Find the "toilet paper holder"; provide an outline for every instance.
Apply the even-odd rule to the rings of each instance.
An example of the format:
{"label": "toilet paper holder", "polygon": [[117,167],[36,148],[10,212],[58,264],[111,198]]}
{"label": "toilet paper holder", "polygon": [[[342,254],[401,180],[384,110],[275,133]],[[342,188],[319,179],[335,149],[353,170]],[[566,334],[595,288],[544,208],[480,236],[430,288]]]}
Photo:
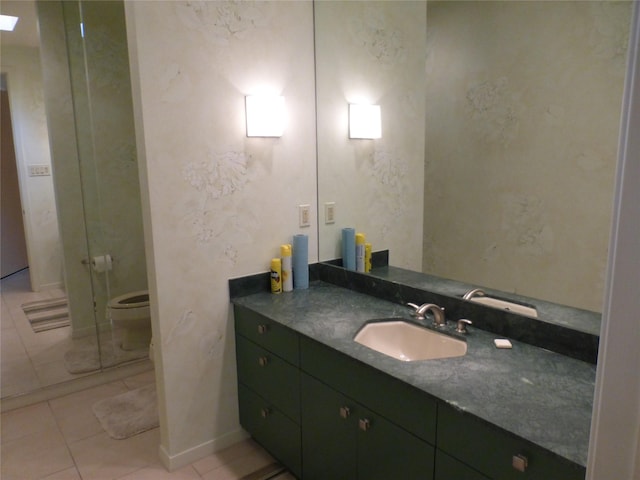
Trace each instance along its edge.
{"label": "toilet paper holder", "polygon": [[92,269],[97,272],[100,273],[111,270],[113,265],[113,257],[108,254],[103,255],[95,256],[91,258],[85,257],[81,259],[81,264],[91,266]]}

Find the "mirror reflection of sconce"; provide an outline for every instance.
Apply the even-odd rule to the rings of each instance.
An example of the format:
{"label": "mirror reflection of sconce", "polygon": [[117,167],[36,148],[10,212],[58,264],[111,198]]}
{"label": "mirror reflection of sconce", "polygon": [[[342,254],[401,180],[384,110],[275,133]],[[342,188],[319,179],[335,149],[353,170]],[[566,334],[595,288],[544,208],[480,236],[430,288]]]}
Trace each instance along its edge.
{"label": "mirror reflection of sconce", "polygon": [[246,133],[247,137],[282,137],[285,124],[285,104],[283,96],[254,95],[256,96],[245,96],[246,118]]}
{"label": "mirror reflection of sconce", "polygon": [[381,106],[379,105],[349,104],[349,138],[354,139],[377,139],[381,138]]}

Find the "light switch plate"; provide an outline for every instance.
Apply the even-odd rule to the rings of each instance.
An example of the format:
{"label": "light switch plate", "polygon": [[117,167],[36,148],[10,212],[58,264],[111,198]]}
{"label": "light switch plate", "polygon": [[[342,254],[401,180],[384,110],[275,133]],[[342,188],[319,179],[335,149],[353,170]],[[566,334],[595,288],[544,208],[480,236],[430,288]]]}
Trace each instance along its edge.
{"label": "light switch plate", "polygon": [[324,204],[325,216],[325,224],[331,224],[335,223],[335,202],[327,202]]}
{"label": "light switch plate", "polygon": [[50,166],[46,164],[29,164],[28,167],[29,176],[33,177],[34,176],[51,176]]}
{"label": "light switch plate", "polygon": [[310,225],[310,205],[308,204],[298,205],[299,211],[299,226],[302,227],[309,227]]}

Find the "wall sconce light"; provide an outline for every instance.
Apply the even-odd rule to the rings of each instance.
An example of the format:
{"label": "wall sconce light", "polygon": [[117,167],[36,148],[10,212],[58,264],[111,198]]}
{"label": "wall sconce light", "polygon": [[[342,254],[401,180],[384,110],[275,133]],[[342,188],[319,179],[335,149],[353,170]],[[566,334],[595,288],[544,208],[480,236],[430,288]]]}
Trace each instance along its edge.
{"label": "wall sconce light", "polygon": [[8,15],[0,15],[0,30],[5,31],[13,31],[19,19],[19,17],[12,16]]}
{"label": "wall sconce light", "polygon": [[245,96],[246,118],[246,133],[248,137],[280,137],[283,135],[285,120],[285,104],[283,96]]}
{"label": "wall sconce light", "polygon": [[349,138],[354,139],[377,139],[381,138],[381,110],[380,105],[349,104]]}

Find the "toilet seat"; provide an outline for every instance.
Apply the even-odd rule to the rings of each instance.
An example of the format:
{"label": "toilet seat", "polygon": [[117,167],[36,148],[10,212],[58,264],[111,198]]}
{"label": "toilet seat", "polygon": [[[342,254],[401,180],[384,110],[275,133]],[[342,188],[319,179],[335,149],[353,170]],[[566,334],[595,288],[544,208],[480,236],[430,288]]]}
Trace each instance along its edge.
{"label": "toilet seat", "polygon": [[115,297],[108,302],[108,307],[114,309],[124,309],[139,308],[149,306],[149,294],[148,290],[143,290],[131,292]]}

